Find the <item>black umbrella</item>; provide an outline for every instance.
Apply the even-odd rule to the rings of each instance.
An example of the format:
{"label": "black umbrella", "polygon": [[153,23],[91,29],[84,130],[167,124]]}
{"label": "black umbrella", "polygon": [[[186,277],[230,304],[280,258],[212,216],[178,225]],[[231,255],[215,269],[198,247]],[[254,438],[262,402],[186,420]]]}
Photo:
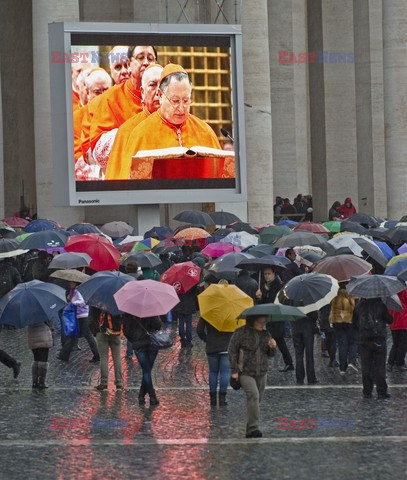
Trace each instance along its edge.
{"label": "black umbrella", "polygon": [[243,222],[234,222],[232,223],[227,225],[227,227],[232,229],[233,231],[238,232],[244,231],[251,234],[258,234],[258,231],[251,226],[250,224]]}
{"label": "black umbrella", "polygon": [[97,227],[94,225],[90,223],[82,223],[78,224],[75,224],[69,227],[68,230],[74,231],[79,234],[96,233],[100,234],[101,230]]}
{"label": "black umbrella", "polygon": [[170,238],[173,234],[173,230],[166,226],[154,226],[154,227],[144,233],[144,238],[156,237],[160,240],[164,240]]}
{"label": "black umbrella", "polygon": [[49,269],[74,269],[89,266],[92,259],[88,254],[84,253],[69,252],[67,253],[63,253],[54,257],[49,265]]}
{"label": "black umbrella", "polygon": [[377,227],[375,228],[371,228],[367,231],[368,235],[378,240],[383,240],[384,236],[384,234],[388,232],[388,229],[384,227]]}
{"label": "black umbrella", "polygon": [[365,235],[368,233],[366,228],[365,228],[361,225],[359,223],[347,220],[343,220],[341,223],[340,227],[340,231],[343,232],[351,232],[360,234]]}
{"label": "black umbrella", "polygon": [[151,251],[157,255],[166,254],[174,252],[174,253],[177,252],[181,251],[181,247],[174,245],[170,240],[166,239],[167,240],[161,240]]}
{"label": "black umbrella", "polygon": [[68,234],[62,231],[58,230],[46,230],[34,233],[25,238],[20,244],[20,248],[27,249],[34,249],[59,248],[63,248],[69,236]]}
{"label": "black umbrella", "polygon": [[235,214],[228,212],[220,211],[218,212],[213,212],[209,214],[212,219],[216,225],[227,225],[234,222],[241,222],[241,221]]}
{"label": "black umbrella", "polygon": [[176,215],[173,219],[182,222],[190,223],[192,224],[211,225],[215,224],[212,218],[206,213],[201,211],[195,210],[186,210]]}
{"label": "black umbrella", "polygon": [[277,240],[274,244],[275,247],[282,248],[286,247],[291,248],[298,246],[303,246],[307,245],[312,246],[321,246],[326,244],[325,240],[319,235],[311,233],[305,232],[294,232],[290,234],[282,237]]}
{"label": "black umbrella", "polygon": [[235,268],[238,263],[244,259],[249,259],[254,258],[252,255],[244,253],[238,252],[232,252],[234,253],[229,253],[222,256],[213,261],[208,270],[209,273],[212,273],[214,271],[223,271],[229,268]]}
{"label": "black umbrella", "polygon": [[126,259],[122,263],[121,261],[122,265],[126,265],[132,262],[136,262],[140,268],[153,268],[161,264],[162,262],[158,256],[154,253],[146,251],[140,251],[138,252],[134,252],[129,254]]}
{"label": "black umbrella", "polygon": [[236,280],[240,271],[239,269],[231,267],[225,267],[225,269],[216,270],[209,270],[207,274],[206,276],[205,274],[204,280],[206,281],[210,280],[211,275],[217,282],[220,280],[226,280],[230,283],[234,283]]}
{"label": "black umbrella", "polygon": [[20,255],[25,253],[29,250],[27,249],[23,249],[20,244],[17,240],[13,239],[2,238],[1,240],[0,238],[0,258],[7,258]]}
{"label": "black umbrella", "polygon": [[107,311],[114,315],[118,315],[122,313],[118,308],[113,296],[121,287],[130,281],[136,281],[134,277],[116,271],[116,272],[103,271],[95,274],[88,280],[79,286],[77,289],[81,294],[87,304]]}
{"label": "black umbrella", "polygon": [[18,284],[15,288],[2,297],[0,301],[0,324],[12,325],[18,328],[24,328],[25,326],[32,325],[46,321],[52,318],[58,319],[58,311],[67,306],[65,290],[57,285],[36,280]]}
{"label": "black umbrella", "polygon": [[369,298],[388,297],[396,294],[405,289],[407,287],[395,277],[383,275],[368,275],[370,276],[356,277],[352,278],[346,287],[347,291],[352,295],[363,298]]}
{"label": "black umbrella", "polygon": [[367,260],[370,257],[385,268],[388,262],[379,247],[374,244],[363,237],[354,238],[354,240],[358,245],[362,247],[365,252],[366,252],[368,256]]}
{"label": "black umbrella", "polygon": [[264,257],[266,255],[274,255],[277,249],[274,247],[270,245],[266,244],[260,244],[258,245],[253,247],[249,249],[246,253],[248,253],[258,258]]}
{"label": "black umbrella", "polygon": [[267,267],[271,267],[278,273],[287,268],[280,261],[275,258],[279,257],[271,257],[265,256],[261,258],[244,259],[240,261],[235,267],[247,271],[260,271]]}
{"label": "black umbrella", "polygon": [[220,228],[222,229],[218,229],[213,233],[211,235],[211,243],[215,243],[220,241],[224,238],[231,233],[235,233],[233,232],[235,231],[230,228]]}
{"label": "black umbrella", "polygon": [[362,213],[357,213],[352,215],[347,219],[350,221],[365,225],[368,227],[377,227],[380,225],[380,221],[375,217],[371,215]]}
{"label": "black umbrella", "polygon": [[404,243],[407,242],[407,226],[400,226],[392,229],[391,229],[383,235],[383,238],[387,240],[393,244],[394,245],[399,245]]}
{"label": "black umbrella", "polygon": [[291,279],[280,291],[277,295],[275,303],[278,303],[298,307],[304,314],[319,310],[324,306],[330,303],[337,294],[339,287],[338,282],[331,275],[317,274],[311,274],[300,275]]}

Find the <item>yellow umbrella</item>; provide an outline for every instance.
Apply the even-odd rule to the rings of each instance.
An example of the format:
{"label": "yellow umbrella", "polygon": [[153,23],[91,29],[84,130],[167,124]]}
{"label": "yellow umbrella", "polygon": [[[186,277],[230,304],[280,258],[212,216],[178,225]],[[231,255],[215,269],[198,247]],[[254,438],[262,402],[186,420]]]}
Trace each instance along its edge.
{"label": "yellow umbrella", "polygon": [[387,266],[390,266],[398,262],[398,261],[405,260],[407,259],[407,253],[405,253],[395,256],[392,258],[390,260],[387,264]]}
{"label": "yellow umbrella", "polygon": [[247,295],[235,285],[221,284],[211,284],[207,289],[198,296],[200,315],[209,323],[218,330],[222,332],[232,332],[245,324],[245,320],[239,319],[238,318],[242,311],[249,307],[253,306],[253,299]]}

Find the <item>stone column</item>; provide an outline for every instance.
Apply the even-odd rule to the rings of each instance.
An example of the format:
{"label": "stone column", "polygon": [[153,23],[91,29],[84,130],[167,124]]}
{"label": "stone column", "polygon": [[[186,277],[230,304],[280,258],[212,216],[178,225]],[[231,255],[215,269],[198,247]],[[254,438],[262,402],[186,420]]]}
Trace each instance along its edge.
{"label": "stone column", "polygon": [[1,84],[1,72],[0,75],[0,218],[4,218],[5,214],[4,190],[4,160],[3,139],[3,114],[2,107]]}
{"label": "stone column", "polygon": [[406,159],[407,145],[406,127],[407,123],[407,110],[405,101],[407,97],[407,58],[406,54],[407,36],[407,3],[403,0],[383,1],[383,34],[384,94],[385,144],[387,182],[387,194],[388,214],[389,218],[398,219],[407,213],[406,193],[407,189],[407,163]]}
{"label": "stone column", "polygon": [[34,76],[34,122],[37,198],[37,205],[38,217],[55,219],[65,225],[69,225],[84,219],[84,207],[55,207],[53,196],[53,173],[51,123],[50,86],[49,61],[48,23],[60,21],[79,21],[79,15],[78,0],[34,0],[33,5],[33,54]]}
{"label": "stone column", "polygon": [[256,225],[273,220],[273,181],[271,111],[270,86],[270,66],[267,52],[269,47],[268,36],[268,17],[267,0],[245,0],[242,5],[243,57],[245,104],[246,140],[247,168],[248,196],[248,221]]}

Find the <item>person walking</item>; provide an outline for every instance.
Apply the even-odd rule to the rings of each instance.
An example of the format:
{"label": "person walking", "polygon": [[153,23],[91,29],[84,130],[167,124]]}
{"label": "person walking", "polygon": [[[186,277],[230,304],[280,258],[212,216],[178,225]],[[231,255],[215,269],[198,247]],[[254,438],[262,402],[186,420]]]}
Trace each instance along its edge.
{"label": "person walking", "polygon": [[348,371],[354,373],[359,371],[356,365],[357,349],[357,332],[352,322],[353,311],[355,306],[355,298],[346,291],[344,283],[340,283],[340,288],[336,296],[331,303],[331,309],[329,317],[329,321],[333,326],[338,345],[339,361],[340,374],[343,375]]}
{"label": "person walking", "polygon": [[112,316],[108,311],[102,310],[92,307],[90,313],[91,323],[93,331],[96,335],[96,339],[99,355],[100,353],[100,371],[101,373],[100,382],[95,388],[100,391],[108,388],[108,358],[110,349],[113,362],[116,390],[123,390],[123,377],[121,359],[120,354],[122,326],[123,315]]}
{"label": "person walking", "polygon": [[[263,269],[260,283],[260,287],[256,294],[259,304],[274,303],[276,297],[279,290],[283,287],[283,283],[272,267],[267,267]],[[282,354],[285,364],[284,368],[280,369],[281,372],[294,371],[293,360],[285,341],[285,322],[268,322],[266,326],[267,329],[276,342],[277,346]]]}
{"label": "person walking", "polygon": [[219,383],[219,406],[227,406],[226,397],[230,374],[230,365],[228,353],[228,346],[233,333],[229,332],[221,332],[214,327],[204,319],[200,317],[197,327],[197,333],[200,339],[204,341],[206,345],[206,352],[209,368],[210,406],[217,406],[217,392]]}
{"label": "person walking", "polygon": [[178,328],[181,346],[181,348],[193,348],[192,339],[192,316],[196,311],[196,288],[194,287],[183,294],[178,294],[180,301],[173,309],[173,313],[177,316],[178,320]]}
{"label": "person walking", "polygon": [[32,351],[34,359],[32,363],[32,388],[44,389],[48,388],[45,382],[46,377],[49,365],[48,360],[49,349],[53,346],[53,338],[49,322],[43,322],[28,326],[27,332],[28,344],[29,347]]}
{"label": "person walking", "polygon": [[145,405],[145,395],[149,393],[150,401],[150,406],[155,406],[159,404],[153,384],[152,377],[152,371],[158,352],[157,348],[150,343],[149,332],[160,330],[162,324],[159,317],[154,317],[140,318],[130,315],[125,315],[123,323],[123,332],[127,339],[131,341],[140,366],[142,369],[142,381],[138,395],[139,405]]}
{"label": "person walking", "polygon": [[[338,367],[339,364],[336,360],[336,352],[337,352],[335,331],[329,319],[331,310],[331,305],[329,304],[321,308],[318,313],[318,318],[321,332],[325,334],[325,346],[330,360],[327,367]],[[321,338],[321,353],[322,351],[322,340]]]}
{"label": "person walking", "polygon": [[[75,282],[69,282],[69,286],[68,301],[76,307],[76,315],[80,331],[80,336],[86,339],[93,355],[93,356],[89,363],[96,363],[100,361],[99,353],[96,341],[90,329],[89,307],[85,302],[81,294],[77,289],[78,284]],[[57,359],[64,361],[69,361],[70,355],[76,342],[76,336],[72,336],[67,338],[58,355]]]}
{"label": "person walking", "polygon": [[307,380],[309,385],[315,384],[319,383],[315,376],[314,355],[314,335],[317,316],[317,312],[311,312],[305,317],[297,320],[293,322],[292,329],[293,345],[294,343],[296,365],[295,366],[296,381],[298,385],[303,385],[305,377],[304,358],[304,353],[305,351],[306,368]]}
{"label": "person walking", "polygon": [[18,376],[20,372],[21,368],[21,362],[20,362],[16,360],[4,351],[0,349],[0,362],[2,363],[9,368],[13,369],[13,376],[15,380]]}
{"label": "person walking", "polygon": [[249,316],[246,320],[246,325],[235,330],[230,341],[228,350],[231,368],[231,377],[239,381],[246,394],[247,410],[246,438],[258,438],[262,437],[262,433],[259,429],[260,413],[260,403],[265,389],[268,364],[268,359],[273,353],[277,344],[266,329],[267,316]]}
{"label": "person walking", "polygon": [[389,326],[392,334],[393,342],[387,362],[389,370],[392,370],[394,366],[397,370],[402,372],[407,370],[405,363],[405,358],[407,350],[407,289],[399,293],[398,296],[402,305],[402,310],[398,312],[390,310],[393,320],[392,324]]}
{"label": "person walking", "polygon": [[360,299],[356,305],[353,314],[353,323],[359,334],[359,349],[361,361],[363,389],[363,396],[366,398],[372,398],[373,385],[376,384],[377,393],[379,399],[386,399],[390,397],[386,380],[386,339],[387,335],[386,324],[391,324],[393,319],[386,306],[380,298]]}

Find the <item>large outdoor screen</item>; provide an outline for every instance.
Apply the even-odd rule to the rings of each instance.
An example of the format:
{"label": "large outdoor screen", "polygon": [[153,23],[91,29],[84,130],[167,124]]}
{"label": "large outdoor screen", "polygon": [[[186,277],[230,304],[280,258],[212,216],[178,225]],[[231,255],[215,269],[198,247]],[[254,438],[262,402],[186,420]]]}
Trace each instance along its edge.
{"label": "large outdoor screen", "polygon": [[246,201],[246,190],[241,35],[240,26],[55,23],[49,25],[53,156],[56,200],[60,205],[91,205],[228,201]]}

